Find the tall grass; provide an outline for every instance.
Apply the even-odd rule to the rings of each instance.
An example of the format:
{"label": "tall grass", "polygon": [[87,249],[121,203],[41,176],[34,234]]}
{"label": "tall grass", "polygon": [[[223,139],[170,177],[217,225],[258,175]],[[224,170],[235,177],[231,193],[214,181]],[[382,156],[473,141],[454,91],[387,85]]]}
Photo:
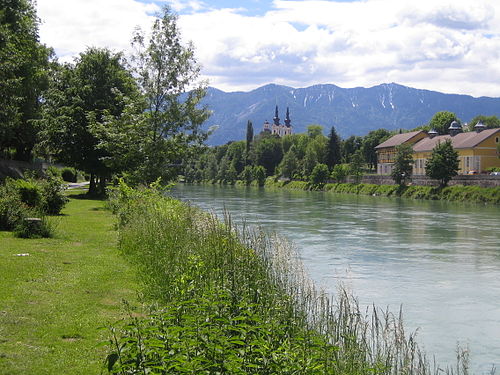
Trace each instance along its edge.
{"label": "tall grass", "polygon": [[149,316],[130,315],[130,322],[114,327],[106,363],[110,373],[117,374],[420,374],[467,374],[467,354],[462,352],[455,369],[443,369],[431,365],[416,343],[414,335],[405,332],[401,315],[397,316],[374,307],[362,312],[354,297],[343,288],[333,297],[318,290],[307,275],[292,246],[283,239],[259,230],[235,226],[227,214],[223,224],[215,217],[183,203],[151,192],[141,193],[122,187],[110,204],[119,217],[120,249],[137,267],[147,296],[153,302]]}

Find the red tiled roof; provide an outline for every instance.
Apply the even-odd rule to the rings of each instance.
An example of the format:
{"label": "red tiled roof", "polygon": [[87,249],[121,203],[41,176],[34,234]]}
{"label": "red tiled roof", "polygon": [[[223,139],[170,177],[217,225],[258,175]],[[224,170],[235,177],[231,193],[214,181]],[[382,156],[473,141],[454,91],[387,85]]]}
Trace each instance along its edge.
{"label": "red tiled roof", "polygon": [[424,152],[431,151],[438,143],[443,142],[447,140],[451,140],[453,148],[458,149],[472,148],[476,146],[488,138],[496,133],[500,133],[500,128],[493,129],[488,129],[478,132],[473,131],[464,133],[460,133],[454,136],[446,135],[436,136],[432,138],[425,138],[416,143],[413,147],[414,152]]}
{"label": "red tiled roof", "polygon": [[395,135],[384,142],[375,147],[375,149],[390,147],[394,147],[409,141],[414,137],[419,134],[422,133],[426,133],[423,131],[415,131],[411,132],[405,133]]}

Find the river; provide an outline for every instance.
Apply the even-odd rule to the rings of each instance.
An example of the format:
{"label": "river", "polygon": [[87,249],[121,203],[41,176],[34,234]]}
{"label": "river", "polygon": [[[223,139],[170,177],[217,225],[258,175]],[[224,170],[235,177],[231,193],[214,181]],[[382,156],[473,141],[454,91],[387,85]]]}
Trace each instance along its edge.
{"label": "river", "polygon": [[235,222],[257,225],[280,234],[293,242],[311,278],[328,292],[335,293],[339,282],[344,283],[358,298],[362,306],[374,304],[397,313],[402,305],[407,332],[418,328],[417,340],[427,353],[442,365],[455,363],[457,343],[470,349],[470,368],[477,374],[487,373],[494,365],[500,369],[500,210],[498,206],[473,205],[432,201],[418,201],[402,199],[300,191],[268,190],[250,187],[197,186],[180,184],[173,191],[173,195],[219,215],[225,209],[230,212]]}

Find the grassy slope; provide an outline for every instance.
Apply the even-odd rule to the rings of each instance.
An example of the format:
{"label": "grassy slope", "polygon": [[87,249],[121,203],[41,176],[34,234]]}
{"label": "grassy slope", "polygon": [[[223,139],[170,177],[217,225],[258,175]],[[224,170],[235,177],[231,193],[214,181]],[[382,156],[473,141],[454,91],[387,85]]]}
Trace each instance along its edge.
{"label": "grassy slope", "polygon": [[[106,349],[96,345],[107,337],[108,331],[98,329],[124,316],[121,300],[136,301],[137,287],[133,271],[118,253],[112,215],[103,208],[105,202],[93,200],[77,199],[73,197],[63,211],[63,216],[51,218],[57,223],[56,238],[30,240],[14,238],[10,232],[0,232],[0,374],[99,374]],[[29,256],[14,256],[21,253],[29,253]]]}

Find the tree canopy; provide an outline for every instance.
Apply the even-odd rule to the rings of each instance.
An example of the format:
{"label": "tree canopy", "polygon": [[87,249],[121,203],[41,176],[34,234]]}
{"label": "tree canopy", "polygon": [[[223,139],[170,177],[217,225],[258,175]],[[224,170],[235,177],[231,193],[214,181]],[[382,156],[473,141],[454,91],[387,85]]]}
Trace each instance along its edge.
{"label": "tree canopy", "polygon": [[446,186],[450,179],[458,174],[459,165],[458,152],[454,150],[450,140],[445,140],[447,141],[438,143],[433,150],[430,158],[426,164],[426,175],[431,178],[439,181],[441,187]]}
{"label": "tree canopy", "polygon": [[402,186],[406,185],[406,182],[411,178],[413,167],[413,149],[410,144],[404,143],[396,147],[396,153],[394,161],[394,165],[392,170],[391,175],[393,179],[398,185]]}
{"label": "tree canopy", "polygon": [[19,160],[27,160],[31,159],[33,148],[36,142],[37,130],[34,120],[39,118],[41,96],[47,85],[47,79],[49,67],[49,61],[52,51],[39,42],[38,29],[39,23],[33,3],[28,0],[11,0],[9,1],[1,1],[0,14],[0,151],[5,155],[11,150],[15,152],[14,157]]}
{"label": "tree canopy", "polygon": [[448,111],[440,111],[435,114],[432,118],[429,123],[429,130],[435,129],[440,135],[448,134],[448,129],[453,121],[460,123],[460,121],[457,116],[453,113]]}

